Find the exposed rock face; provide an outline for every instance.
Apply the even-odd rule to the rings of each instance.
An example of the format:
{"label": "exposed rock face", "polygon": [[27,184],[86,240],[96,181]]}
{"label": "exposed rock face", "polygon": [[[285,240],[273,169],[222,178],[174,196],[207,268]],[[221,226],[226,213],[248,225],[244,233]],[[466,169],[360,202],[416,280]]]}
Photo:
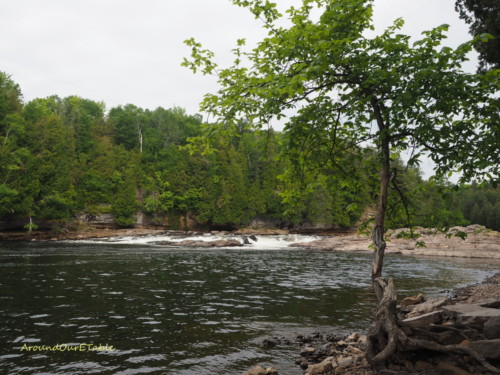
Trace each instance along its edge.
{"label": "exposed rock face", "polygon": [[289,234],[289,231],[284,229],[267,228],[263,227],[250,227],[246,228],[241,228],[234,232],[235,234],[242,235],[260,235],[258,234],[267,235],[284,235]]}
{"label": "exposed rock face", "polygon": [[[473,225],[466,227],[457,227],[451,228],[449,232],[452,236],[448,238],[446,234],[442,233],[435,233],[431,230],[417,227],[414,231],[422,236],[417,240],[424,242],[427,247],[417,248],[415,240],[401,238],[397,238],[399,233],[410,230],[404,228],[387,233],[387,244],[386,253],[394,253],[408,255],[424,255],[457,257],[474,258],[481,258],[500,259],[500,232],[487,230],[483,227],[478,225]],[[356,235],[346,235],[348,236],[329,237],[316,241],[295,244],[291,246],[326,250],[349,251],[371,251],[369,247],[372,242],[370,236]],[[468,234],[465,240],[452,235],[460,231]]]}
{"label": "exposed rock face", "polygon": [[404,323],[409,326],[415,328],[420,327],[427,326],[431,324],[435,324],[441,321],[441,311],[434,311],[425,314],[413,317],[403,320]]}
{"label": "exposed rock face", "polygon": [[285,222],[279,219],[275,219],[267,217],[265,217],[261,215],[257,215],[250,223],[248,226],[250,228],[286,228],[290,223]]}
{"label": "exposed rock face", "polygon": [[78,221],[98,227],[107,227],[112,228],[117,226],[114,217],[109,213],[95,214],[90,214],[86,213],[81,215],[77,217]]}
{"label": "exposed rock face", "polygon": [[453,316],[462,318],[462,320],[469,317],[474,318],[483,318],[485,321],[491,317],[500,317],[500,309],[485,307],[484,306],[487,302],[476,304],[458,304],[446,306],[445,305],[444,310],[452,314]]}
{"label": "exposed rock face", "polygon": [[192,240],[185,240],[176,242],[174,241],[159,241],[151,242],[151,244],[167,246],[175,246],[198,247],[206,248],[213,247],[228,247],[243,246],[243,243],[237,240],[233,239],[226,240],[216,240],[212,241]]}
{"label": "exposed rock face", "polygon": [[420,304],[416,305],[408,315],[409,318],[436,311],[437,310],[441,307],[447,304],[451,301],[447,297],[443,297],[441,298],[429,300]]}

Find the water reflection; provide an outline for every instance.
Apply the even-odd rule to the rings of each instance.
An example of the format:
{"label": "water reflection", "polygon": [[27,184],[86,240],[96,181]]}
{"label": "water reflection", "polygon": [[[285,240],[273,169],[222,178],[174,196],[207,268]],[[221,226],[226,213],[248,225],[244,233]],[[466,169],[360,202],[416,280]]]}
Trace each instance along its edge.
{"label": "water reflection", "polygon": [[[374,300],[368,283],[371,258],[367,255],[304,251],[299,249],[270,251],[238,249],[225,250],[161,249],[152,247],[102,244],[31,244],[4,245],[0,252],[0,311],[2,351],[0,355],[0,372],[11,374],[37,373],[42,374],[171,374],[198,375],[218,373],[239,374],[252,365],[259,362],[278,367],[286,374],[301,374],[291,360],[296,354],[295,348],[282,348],[269,351],[260,347],[261,339],[271,335],[291,336],[293,332],[306,333],[322,329],[344,333],[366,327],[372,319]],[[400,295],[413,294],[420,291],[436,295],[455,285],[480,279],[486,275],[482,267],[454,260],[388,257],[386,271],[396,277]],[[84,343],[113,345],[117,350],[98,352],[34,352],[20,351],[24,345],[78,345]]]}

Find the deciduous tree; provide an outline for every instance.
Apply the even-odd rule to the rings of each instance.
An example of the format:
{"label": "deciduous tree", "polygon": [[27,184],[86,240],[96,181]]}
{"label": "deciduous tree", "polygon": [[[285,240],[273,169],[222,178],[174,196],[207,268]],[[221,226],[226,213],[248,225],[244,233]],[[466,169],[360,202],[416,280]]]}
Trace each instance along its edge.
{"label": "deciduous tree", "polygon": [[[499,158],[499,99],[494,97],[499,88],[500,71],[491,71],[485,75],[467,74],[460,68],[479,37],[454,49],[442,45],[448,26],[442,25],[424,32],[422,39],[412,43],[409,36],[399,33],[404,21],[399,19],[381,34],[373,37],[366,36],[372,27],[372,3],[367,0],[303,0],[301,7],[288,9],[286,20],[273,2],[261,0],[233,0],[234,4],[247,8],[262,22],[269,35],[249,51],[243,51],[244,39],[236,43],[234,65],[220,69],[214,61],[214,54],[193,39],[185,41],[191,49],[191,57],[182,63],[194,71],[217,76],[220,88],[216,94],[206,94],[200,109],[213,115],[216,121],[208,135],[235,130],[243,120],[258,127],[268,124],[274,118],[285,119],[285,132],[299,140],[316,133],[315,148],[330,146],[332,157],[365,142],[372,144],[377,149],[380,172],[378,202],[372,236],[375,248],[372,266],[372,285],[380,303],[376,324],[370,329],[368,354],[374,367],[381,367],[397,347],[415,349],[424,345],[410,340],[397,326],[395,315],[395,289],[391,280],[381,278],[386,245],[384,237],[389,185],[396,172],[393,165],[400,151],[412,150],[408,163],[414,166],[425,153],[435,162],[438,177],[460,170],[462,181],[478,178],[498,178]],[[299,149],[298,158],[305,156]],[[314,148],[308,153],[314,156]]]}
{"label": "deciduous tree", "polygon": [[479,71],[486,71],[490,69],[500,69],[500,2],[497,0],[456,0],[455,6],[461,17],[470,27],[470,33],[475,37],[479,36],[489,41],[486,43],[479,43],[474,46],[479,53],[480,60],[479,63]]}

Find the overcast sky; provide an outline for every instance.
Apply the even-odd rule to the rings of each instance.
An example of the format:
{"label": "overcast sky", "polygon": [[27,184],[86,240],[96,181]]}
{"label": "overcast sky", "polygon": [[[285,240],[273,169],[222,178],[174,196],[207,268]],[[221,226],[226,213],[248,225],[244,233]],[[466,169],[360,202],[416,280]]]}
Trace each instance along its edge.
{"label": "overcast sky", "polygon": [[[188,57],[190,51],[182,42],[192,36],[217,54],[217,61],[229,63],[230,52],[238,38],[247,38],[249,47],[263,36],[260,24],[248,11],[231,4],[229,0],[0,0],[0,70],[8,73],[21,86],[25,101],[56,94],[62,97],[74,95],[106,103],[108,108],[129,103],[145,108],[181,106],[191,113],[198,112],[198,105],[204,93],[216,91],[215,81],[210,77],[192,74],[190,70],[180,66],[183,57]],[[406,19],[405,33],[417,36],[423,31],[444,23],[450,24],[449,45],[455,46],[468,39],[467,27],[458,17],[454,9],[454,0],[375,0],[375,25],[380,31],[398,17]],[[279,8],[285,10],[289,5],[298,4],[299,0],[278,0]]]}

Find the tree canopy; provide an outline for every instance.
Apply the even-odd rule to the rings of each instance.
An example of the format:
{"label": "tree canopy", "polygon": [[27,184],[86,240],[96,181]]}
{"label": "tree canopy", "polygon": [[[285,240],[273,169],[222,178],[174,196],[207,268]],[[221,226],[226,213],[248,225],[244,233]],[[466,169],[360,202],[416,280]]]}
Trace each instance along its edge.
{"label": "tree canopy", "polygon": [[478,43],[474,46],[479,53],[480,62],[479,63],[479,71],[486,71],[492,69],[500,69],[500,2],[496,0],[456,0],[455,6],[461,17],[466,23],[470,25],[470,32],[474,37],[481,36],[489,41],[486,43]]}
{"label": "tree canopy", "polygon": [[[500,70],[493,70],[483,75],[465,73],[461,67],[474,45],[489,37],[482,35],[453,49],[444,45],[448,25],[442,25],[422,33],[422,39],[415,41],[400,33],[404,20],[398,19],[382,33],[372,37],[372,0],[303,0],[300,7],[289,7],[284,17],[273,2],[260,0],[233,0],[234,4],[247,8],[262,21],[269,34],[250,51],[242,51],[245,41],[238,39],[233,66],[220,69],[213,60],[215,55],[192,39],[185,41],[192,48],[191,57],[182,63],[193,70],[217,75],[220,88],[216,94],[206,94],[200,108],[213,115],[220,132],[238,132],[243,121],[260,128],[274,118],[286,118],[284,132],[288,141],[284,150],[290,156],[292,178],[304,178],[295,170],[327,152],[329,161],[318,164],[342,170],[335,158],[349,151],[359,156],[359,144],[372,144],[376,152],[380,171],[378,201],[372,235],[375,248],[372,269],[372,283],[379,302],[390,302],[395,295],[393,284],[381,278],[385,246],[384,234],[390,184],[396,184],[399,171],[396,157],[403,151],[410,152],[408,165],[416,165],[423,154],[435,161],[437,178],[459,171],[461,183],[475,179],[498,179],[500,160],[500,102],[496,96],[500,87]],[[384,363],[404,335],[392,321],[385,324],[381,321],[372,332],[368,352],[376,367]],[[377,339],[385,335],[393,345],[387,348]]]}
{"label": "tree canopy", "polygon": [[[465,43],[455,49],[443,46],[448,26],[443,25],[423,33],[423,39],[411,43],[410,37],[398,33],[404,22],[400,19],[379,36],[367,38],[366,31],[373,28],[371,21],[372,10],[370,1],[349,0],[323,1],[304,1],[300,8],[291,7],[287,12],[290,28],[280,27],[277,21],[283,17],[271,2],[253,1],[232,1],[238,5],[248,7],[258,18],[262,18],[270,34],[251,51],[245,52],[241,50],[245,40],[239,40],[234,65],[220,70],[213,60],[213,54],[192,39],[185,42],[192,48],[192,60],[184,60],[184,65],[207,74],[217,74],[221,88],[218,93],[206,95],[200,109],[212,114],[225,128],[234,127],[244,119],[260,127],[274,117],[281,118],[291,111],[295,112],[286,121],[285,132],[292,133],[295,139],[320,132],[324,143],[340,143],[348,138],[354,144],[370,141],[375,143],[388,142],[393,153],[407,148],[413,150],[409,163],[417,163],[420,156],[425,153],[437,164],[436,171],[442,175],[460,169],[463,181],[486,175],[498,176],[498,112],[498,101],[492,96],[498,88],[499,74],[493,71],[485,77],[463,72],[460,67],[478,39]],[[320,7],[322,12],[317,21],[310,15],[315,6]]]}
{"label": "tree canopy", "polygon": [[[297,165],[314,165],[314,156],[328,153],[331,168],[341,169],[334,158],[362,144],[372,144],[378,150],[382,179],[387,186],[397,172],[396,157],[403,151],[410,151],[409,165],[418,164],[421,156],[426,155],[435,162],[437,177],[460,171],[462,182],[483,178],[498,180],[499,156],[499,101],[495,96],[499,86],[499,71],[492,71],[485,75],[465,73],[461,67],[479,37],[454,49],[443,45],[448,25],[442,25],[423,33],[423,39],[412,42],[409,36],[398,33],[404,22],[400,18],[380,35],[369,37],[367,31],[371,30],[372,5],[370,1],[350,0],[332,0],[304,1],[301,7],[286,10],[288,27],[280,26],[284,17],[270,1],[234,1],[234,4],[248,8],[268,31],[268,36],[250,51],[243,51],[244,40],[238,40],[233,66],[220,69],[214,61],[214,54],[192,39],[185,41],[192,48],[191,59],[185,59],[184,65],[195,71],[217,75],[221,89],[215,94],[206,94],[200,108],[213,115],[216,123],[207,135],[230,131],[239,132],[242,122],[261,128],[273,118],[286,118],[284,132],[287,141],[285,151],[292,162],[291,174]],[[387,190],[385,185],[379,195],[385,213]],[[321,14],[317,20],[313,15],[313,8],[320,8]]]}

